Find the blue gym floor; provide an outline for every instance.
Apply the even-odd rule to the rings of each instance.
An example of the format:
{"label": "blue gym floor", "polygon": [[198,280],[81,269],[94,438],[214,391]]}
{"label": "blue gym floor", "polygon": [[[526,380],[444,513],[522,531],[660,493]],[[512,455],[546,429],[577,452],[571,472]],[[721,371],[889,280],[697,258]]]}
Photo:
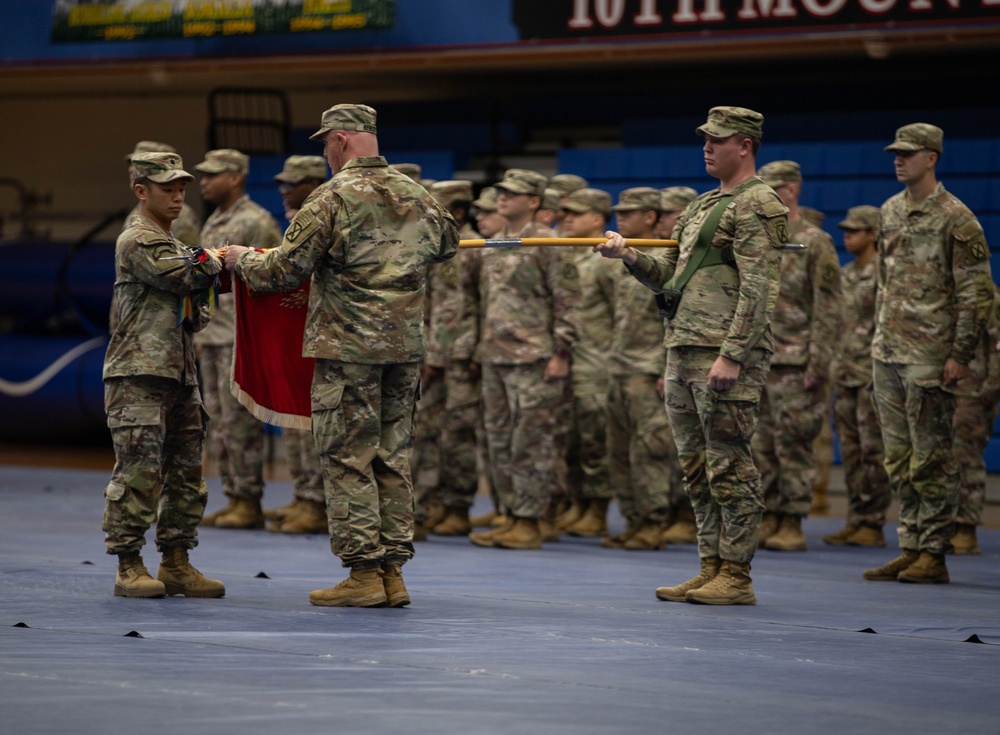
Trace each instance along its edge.
{"label": "blue gym floor", "polygon": [[[865,582],[860,571],[895,557],[895,533],[884,551],[826,547],[818,539],[843,525],[837,518],[808,519],[809,553],[759,552],[752,567],[758,606],[714,607],[658,602],[653,588],[686,580],[699,569],[694,546],[647,553],[600,549],[596,539],[567,539],[533,552],[480,549],[462,538],[431,537],[403,570],[413,603],[406,609],[343,609],[310,607],[309,590],[331,586],[346,575],[323,536],[289,537],[269,533],[205,529],[191,560],[204,572],[227,583],[225,598],[137,600],[112,597],[116,559],[105,555],[100,523],[107,472],[6,467],[0,469],[0,725],[8,735],[115,733],[253,734],[346,733],[579,734],[594,733],[991,733],[1000,733],[1000,530],[980,530],[981,557],[949,557],[952,585],[926,586]],[[281,506],[292,497],[289,483],[270,482],[265,506]],[[222,505],[218,481],[210,481],[209,511]],[[158,556],[150,543],[144,558],[155,575]]]}

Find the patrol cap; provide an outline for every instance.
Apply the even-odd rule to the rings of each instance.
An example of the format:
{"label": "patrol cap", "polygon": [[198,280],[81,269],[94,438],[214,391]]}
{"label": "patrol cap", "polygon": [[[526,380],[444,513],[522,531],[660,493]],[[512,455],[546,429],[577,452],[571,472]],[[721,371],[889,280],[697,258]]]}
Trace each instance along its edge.
{"label": "patrol cap", "polygon": [[419,164],[413,163],[400,163],[398,164],[392,164],[392,168],[418,182],[421,180],[422,168]]}
{"label": "patrol cap", "polygon": [[769,187],[776,188],[789,183],[802,182],[802,177],[800,167],[798,163],[788,160],[781,160],[771,162],[761,167],[758,171],[758,175]]}
{"label": "patrol cap", "polygon": [[473,200],[472,205],[483,211],[496,211],[498,207],[497,196],[497,191],[495,187],[484,187],[481,192],[479,198]]}
{"label": "patrol cap", "polygon": [[563,194],[556,189],[547,186],[542,197],[542,204],[540,208],[548,210],[557,211],[560,209],[560,201]]}
{"label": "patrol cap", "polygon": [[321,118],[321,128],[309,138],[313,140],[320,139],[330,130],[341,130],[376,134],[376,111],[370,106],[359,104],[339,104],[325,111]]}
{"label": "patrol cap", "polygon": [[861,205],[849,209],[844,220],[842,220],[837,226],[842,229],[857,230],[879,229],[881,220],[880,215],[880,209],[870,205]]}
{"label": "patrol cap", "polygon": [[138,142],[132,152],[125,155],[125,161],[131,161],[132,157],[143,153],[162,152],[177,153],[176,149],[168,144],[154,141],[144,140]]}
{"label": "patrol cap", "polygon": [[660,191],[661,199],[661,211],[666,212],[674,212],[686,208],[688,204],[698,196],[697,191],[692,188],[683,186],[666,187]]}
{"label": "patrol cap", "polygon": [[298,184],[311,179],[325,180],[327,176],[327,162],[322,156],[290,156],[284,163],[282,171],[273,177],[276,182],[290,184]]}
{"label": "patrol cap", "polygon": [[892,152],[903,151],[916,151],[924,149],[931,150],[941,154],[943,150],[943,130],[936,126],[925,123],[913,123],[897,129],[894,142],[883,150]]}
{"label": "patrol cap", "polygon": [[522,169],[508,169],[505,173],[503,179],[494,186],[498,189],[502,189],[514,194],[525,194],[542,197],[548,180],[545,176],[534,171]]}
{"label": "patrol cap", "polygon": [[611,210],[616,212],[642,210],[648,210],[661,211],[661,192],[655,188],[647,187],[634,187],[622,191],[619,195],[618,203]]}
{"label": "patrol cap", "polygon": [[435,199],[444,207],[448,207],[457,202],[471,202],[473,198],[472,182],[465,180],[446,180],[433,183],[428,190]]}
{"label": "patrol cap", "polygon": [[583,188],[570,193],[560,207],[563,209],[574,213],[597,212],[604,215],[611,215],[611,195],[606,191],[594,188]]}
{"label": "patrol cap", "polygon": [[218,149],[209,151],[205,155],[205,160],[195,166],[196,170],[204,173],[215,174],[227,171],[245,174],[249,171],[249,157],[236,149]]}
{"label": "patrol cap", "polygon": [[798,208],[799,216],[817,227],[821,227],[825,217],[824,213],[814,208],[806,206],[801,206]]}
{"label": "patrol cap", "polygon": [[710,109],[706,123],[695,130],[700,135],[708,135],[718,138],[727,138],[738,133],[761,139],[762,133],[763,115],[747,108],[730,106],[718,106]]}
{"label": "patrol cap", "polygon": [[143,179],[162,184],[181,179],[192,181],[195,177],[183,169],[183,162],[180,156],[174,152],[151,152],[132,156],[131,160],[134,170],[134,176],[137,181]]}
{"label": "patrol cap", "polygon": [[577,190],[588,187],[589,183],[585,178],[572,174],[556,174],[548,179],[547,187],[556,190],[560,196],[565,196]]}

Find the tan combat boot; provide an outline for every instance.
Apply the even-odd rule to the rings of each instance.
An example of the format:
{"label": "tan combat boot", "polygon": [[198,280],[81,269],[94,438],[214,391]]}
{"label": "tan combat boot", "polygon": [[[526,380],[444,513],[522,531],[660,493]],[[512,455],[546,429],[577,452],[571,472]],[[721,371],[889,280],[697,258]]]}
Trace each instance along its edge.
{"label": "tan combat boot", "polygon": [[784,515],[781,519],[778,531],[765,542],[764,548],[771,550],[791,552],[807,550],[806,538],[801,528],[802,518],[798,516]]}
{"label": "tan combat boot", "polygon": [[227,504],[222,508],[212,513],[204,515],[199,525],[203,527],[215,527],[217,519],[236,510],[237,506],[237,499],[231,496],[227,496]]}
{"label": "tan combat boot", "polygon": [[957,555],[980,555],[981,551],[976,534],[976,527],[971,524],[956,524],[956,529],[951,541],[950,553]]}
{"label": "tan combat boot", "polygon": [[292,534],[315,534],[328,533],[329,529],[325,504],[315,501],[303,500],[297,513],[277,523],[275,530],[281,533]]}
{"label": "tan combat boot", "polygon": [[608,533],[607,528],[607,513],[610,499],[604,498],[602,499],[591,499],[581,518],[565,530],[571,536],[594,538],[604,536]]}
{"label": "tan combat boot", "polygon": [[491,510],[486,513],[476,516],[470,518],[470,525],[475,528],[485,527],[486,528],[491,527],[493,521],[499,514],[496,510]]}
{"label": "tan combat boot", "polygon": [[655,593],[657,598],[664,601],[687,602],[686,593],[692,590],[699,589],[717,576],[723,562],[719,557],[701,558],[701,572],[695,577],[674,587],[657,587]]}
{"label": "tan combat boot", "polygon": [[859,529],[861,525],[854,523],[846,525],[841,531],[825,535],[821,538],[824,544],[836,546],[843,546],[847,544],[847,539]]}
{"label": "tan combat boot", "polygon": [[498,548],[524,550],[541,549],[543,541],[539,520],[532,518],[514,518],[513,524],[506,530],[497,532],[493,539],[494,546]]}
{"label": "tan combat boot", "polygon": [[352,569],[348,577],[332,588],[312,591],[309,598],[311,604],[317,606],[350,607],[384,607],[387,603],[387,597],[379,568],[373,567],[365,569]]}
{"label": "tan combat boot", "polygon": [[514,517],[503,516],[504,523],[487,531],[470,533],[468,537],[471,543],[479,546],[492,548],[494,545],[494,540],[497,534],[507,530],[514,525]]}
{"label": "tan combat boot", "polygon": [[215,518],[215,527],[231,529],[264,529],[264,517],[259,500],[253,499],[237,498],[235,501],[236,507],[230,512]]}
{"label": "tan combat boot", "polygon": [[882,528],[868,525],[861,525],[856,531],[847,538],[846,545],[853,546],[871,548],[881,548],[886,546],[885,536]]}
{"label": "tan combat boot", "polygon": [[811,502],[810,514],[815,515],[826,515],[829,511],[830,507],[830,503],[828,498],[827,487],[825,483],[818,483],[813,489],[812,501]]}
{"label": "tan combat boot", "polygon": [[869,569],[863,572],[863,576],[866,580],[875,581],[898,581],[898,574],[914,563],[915,563],[920,554],[915,550],[903,549],[900,555],[882,567]]}
{"label": "tan combat boot", "polygon": [[162,598],[167,594],[163,582],[153,579],[144,565],[141,555],[137,552],[119,554],[119,563],[114,588],[114,596],[132,598]]}
{"label": "tan combat boot", "polygon": [[448,511],[443,504],[437,501],[428,504],[425,525],[428,530],[432,529],[444,519]]}
{"label": "tan combat boot", "polygon": [[625,543],[637,532],[638,528],[629,525],[624,532],[615,536],[607,536],[602,538],[599,545],[603,548],[624,548]]}
{"label": "tan combat boot", "polygon": [[404,584],[400,566],[395,564],[388,563],[384,563],[379,572],[383,585],[388,607],[403,607],[410,604],[411,600]]}
{"label": "tan combat boot", "polygon": [[182,595],[187,597],[210,598],[224,597],[225,591],[224,584],[220,581],[205,578],[200,571],[193,567],[189,562],[187,548],[179,547],[169,547],[163,551],[161,562],[157,574],[157,579],[164,585],[166,595]]}
{"label": "tan combat boot", "polygon": [[697,529],[696,520],[692,509],[688,507],[683,507],[678,513],[673,523],[666,528],[660,539],[667,544],[693,544],[697,543]]}
{"label": "tan combat boot", "polygon": [[649,551],[662,549],[665,545],[661,538],[663,531],[662,524],[648,521],[641,525],[637,531],[628,539],[623,544],[624,548],[628,550],[634,550]]}
{"label": "tan combat boot", "polygon": [[557,515],[555,524],[559,531],[564,532],[571,526],[582,518],[589,501],[573,500],[567,508]]}
{"label": "tan combat boot", "polygon": [[287,504],[277,508],[264,510],[263,513],[266,520],[272,521],[276,520],[280,521],[289,518],[299,512],[302,501],[296,498]]}
{"label": "tan combat boot", "polygon": [[726,560],[722,564],[718,574],[703,586],[688,591],[685,596],[686,601],[694,603],[717,605],[755,605],[756,601],[750,575],[750,563],[743,564]]}
{"label": "tan combat boot", "polygon": [[466,535],[470,533],[472,527],[469,518],[469,512],[468,508],[462,507],[450,507],[444,519],[433,528],[431,532],[437,535],[450,536],[455,536]]}
{"label": "tan combat boot", "polygon": [[943,553],[936,554],[925,551],[921,551],[916,561],[898,574],[897,580],[901,582],[927,584],[945,584],[950,582],[949,576]]}
{"label": "tan combat boot", "polygon": [[766,512],[762,515],[759,532],[758,548],[764,548],[767,540],[777,532],[780,519],[777,513]]}

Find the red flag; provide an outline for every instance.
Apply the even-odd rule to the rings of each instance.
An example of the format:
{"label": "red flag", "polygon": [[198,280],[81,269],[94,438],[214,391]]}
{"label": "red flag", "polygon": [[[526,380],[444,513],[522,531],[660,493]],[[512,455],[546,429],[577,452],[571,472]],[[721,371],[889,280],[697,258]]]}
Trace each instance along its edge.
{"label": "red flag", "polygon": [[306,280],[294,291],[258,294],[251,293],[242,280],[233,276],[235,299],[235,336],[232,390],[234,395],[255,417],[267,423],[288,428],[311,429],[311,407],[310,394],[315,359],[302,356],[303,338],[309,296],[310,280]]}

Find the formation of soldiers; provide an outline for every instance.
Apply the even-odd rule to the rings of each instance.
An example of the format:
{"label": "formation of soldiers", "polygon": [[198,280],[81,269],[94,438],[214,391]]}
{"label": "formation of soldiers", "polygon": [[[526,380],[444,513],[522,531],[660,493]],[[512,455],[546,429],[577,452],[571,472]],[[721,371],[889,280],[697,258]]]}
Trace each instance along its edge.
{"label": "formation of soldiers", "polygon": [[[589,237],[609,240],[603,247],[471,248],[427,267],[424,303],[426,350],[419,365],[419,401],[412,431],[413,539],[466,535],[478,547],[537,550],[565,535],[600,538],[601,547],[651,552],[672,544],[698,544],[702,572],[688,583],[656,590],[660,600],[753,605],[749,568],[755,549],[806,552],[802,521],[815,506],[816,445],[833,405],[849,499],[845,529],[822,539],[829,545],[885,547],[884,524],[893,492],[900,501],[900,558],[864,574],[870,580],[948,582],[943,553],[977,554],[985,484],[984,452],[1000,399],[1000,293],[991,281],[988,249],[976,218],[933,177],[944,146],[941,129],[921,123],[900,128],[891,146],[903,191],[882,206],[854,206],[839,225],[853,261],[841,270],[833,240],[799,202],[805,176],[796,161],[777,161],[755,168],[763,117],[744,108],[714,108],[698,132],[705,139],[706,166],[722,186],[702,195],[686,187],[626,189],[617,199],[578,176],[511,169],[477,196],[472,181],[427,181],[412,163],[393,167],[421,185],[454,223],[461,238]],[[221,528],[326,534],[342,559],[352,531],[337,526],[313,435],[284,430],[295,499],[283,508],[263,510],[263,426],[233,398],[228,385],[233,346],[232,296],[222,295],[210,306],[195,297],[191,335],[183,341],[184,360],[197,356],[212,448],[228,504],[202,519],[204,483],[192,476],[176,537],[161,515],[156,538],[161,550],[184,549],[185,557],[165,561],[166,594],[221,595],[223,586],[186,565],[186,550],[194,546],[190,518]],[[170,227],[174,240],[213,254],[233,245],[289,249],[274,218],[245,194],[248,156],[228,149],[209,151],[197,170],[203,199],[216,208],[198,232],[186,204]],[[123,535],[130,484],[117,467],[108,490],[108,550],[123,558],[115,594],[156,597],[163,592],[135,559],[135,529]],[[290,222],[328,177],[323,156],[292,156],[276,178]],[[129,157],[132,182],[190,178],[168,145],[144,140]],[[365,566],[378,560],[374,552],[352,556],[352,599],[338,589],[314,593],[314,604],[376,604]],[[112,315],[113,336],[106,379],[132,357],[116,355],[120,316],[128,312],[120,269]],[[109,421],[119,450],[138,419],[109,397]],[[187,269],[185,287],[204,295],[212,268]],[[150,223],[133,212],[118,245],[138,237]],[[485,485],[493,501],[491,512],[470,518],[474,497]],[[623,533],[610,535],[606,518],[613,500],[627,523]],[[679,247],[628,247],[631,240],[677,239]],[[391,540],[399,568],[413,551],[401,537]],[[184,364],[182,386],[193,386],[193,365]],[[149,497],[135,515],[150,518]],[[244,257],[245,278],[257,278]]]}

